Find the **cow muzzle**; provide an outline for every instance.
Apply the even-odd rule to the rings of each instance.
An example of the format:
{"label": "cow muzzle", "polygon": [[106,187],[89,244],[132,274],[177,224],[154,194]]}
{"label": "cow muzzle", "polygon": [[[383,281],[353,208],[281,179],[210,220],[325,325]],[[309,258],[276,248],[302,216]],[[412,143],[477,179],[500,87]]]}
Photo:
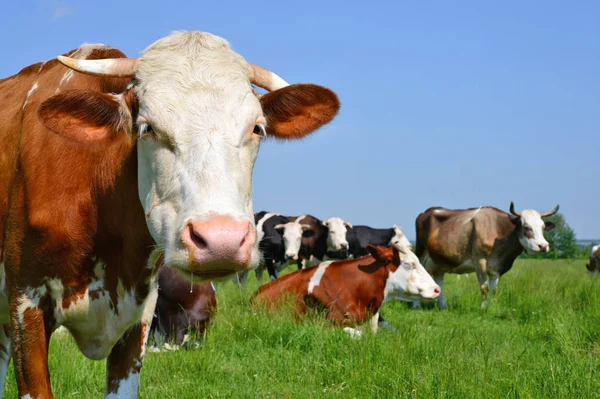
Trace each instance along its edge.
{"label": "cow muzzle", "polygon": [[237,220],[232,217],[223,215],[213,215],[189,220],[184,226],[181,235],[181,241],[187,249],[189,254],[189,267],[181,271],[191,273],[205,280],[224,277],[238,271],[248,270],[251,261],[252,251],[256,241],[256,229],[249,220]]}

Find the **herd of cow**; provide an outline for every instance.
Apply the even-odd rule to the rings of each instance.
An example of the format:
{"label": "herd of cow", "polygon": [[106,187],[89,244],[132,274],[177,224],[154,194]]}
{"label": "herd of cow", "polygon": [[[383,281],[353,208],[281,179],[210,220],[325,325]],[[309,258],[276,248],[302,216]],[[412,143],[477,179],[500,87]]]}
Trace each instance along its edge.
{"label": "herd of cow", "polygon": [[[215,305],[213,287],[208,282],[246,273],[261,264],[273,278],[287,261],[298,263],[300,270],[269,282],[253,299],[274,304],[284,292],[296,297],[299,311],[314,301],[328,308],[331,320],[360,323],[370,317],[374,329],[380,320],[377,313],[382,302],[394,298],[412,300],[436,298],[445,307],[441,289],[444,273],[476,271],[484,300],[521,251],[538,252],[549,250],[541,230],[553,227],[541,218],[551,215],[529,210],[508,214],[490,207],[461,211],[431,208],[417,218],[417,243],[414,255],[398,226],[382,230],[353,225],[336,218],[321,221],[310,216],[289,217],[261,212],[254,221],[252,198],[252,173],[262,138],[290,140],[304,137],[333,120],[341,105],[334,91],[312,84],[289,84],[271,71],[247,62],[222,38],[203,32],[176,32],[147,47],[138,58],[127,58],[120,50],[104,45],[86,44],[54,59],[33,64],[0,82],[0,325],[0,397],[11,358],[20,398],[53,398],[47,361],[50,336],[62,325],[70,332],[81,351],[91,359],[106,359],[106,398],[137,398],[139,379],[152,322],[156,331],[171,331],[171,323],[205,322]],[[254,86],[267,90],[263,95]]]}
{"label": "herd of cow", "polygon": [[[522,252],[537,253],[549,251],[549,246],[542,232],[554,228],[554,224],[542,220],[558,212],[558,206],[550,212],[542,213],[532,210],[516,211],[511,203],[510,214],[492,207],[461,210],[431,208],[420,214],[416,219],[417,240],[414,254],[411,244],[397,225],[387,229],[376,229],[366,226],[355,226],[337,217],[321,220],[311,215],[287,216],[262,211],[255,215],[261,259],[256,271],[257,281],[262,282],[263,269],[267,270],[272,281],[261,287],[253,299],[267,305],[274,305],[283,297],[292,296],[298,312],[303,313],[309,304],[326,307],[328,318],[345,325],[345,330],[354,335],[360,335],[360,331],[352,328],[372,316],[371,327],[375,332],[382,320],[379,314],[379,307],[389,299],[412,301],[415,307],[420,306],[420,299],[437,299],[441,308],[447,308],[441,289],[445,273],[477,273],[484,308],[496,289],[499,277],[510,270],[514,261]],[[159,298],[156,310],[155,338],[159,342],[175,341],[177,345],[182,344],[189,327],[201,332],[215,309],[215,290],[211,284],[199,284],[193,289],[183,282],[174,286],[173,279],[177,279],[169,269],[160,272],[169,275],[169,283],[165,288],[159,284]],[[297,264],[299,271],[278,278],[278,272],[289,264]],[[238,282],[244,285],[248,271],[238,274]],[[180,302],[175,298],[185,294],[186,302]],[[211,304],[208,310],[203,304]]]}

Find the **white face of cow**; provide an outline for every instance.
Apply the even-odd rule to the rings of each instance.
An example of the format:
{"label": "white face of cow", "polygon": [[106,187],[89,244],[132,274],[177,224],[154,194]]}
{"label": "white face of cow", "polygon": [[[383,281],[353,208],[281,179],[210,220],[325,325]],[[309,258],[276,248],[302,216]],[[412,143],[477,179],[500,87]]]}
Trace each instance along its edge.
{"label": "white face of cow", "polygon": [[519,236],[519,240],[526,252],[532,254],[534,253],[549,252],[549,244],[544,237],[543,233],[545,229],[550,229],[554,226],[550,223],[547,225],[542,219],[541,214],[534,210],[523,210],[520,215],[521,229]]}
{"label": "white face of cow", "polygon": [[146,213],[148,226],[155,240],[165,248],[165,263],[185,269],[191,254],[199,264],[212,264],[215,272],[221,268],[221,257],[226,252],[233,262],[243,266],[254,266],[260,261],[253,219],[252,194],[252,173],[264,127],[266,123],[259,100],[253,93],[248,74],[248,66],[241,56],[232,51],[225,40],[208,34],[197,36],[174,35],[159,41],[143,52],[136,75],[137,82],[135,88],[139,103],[138,125],[141,129],[138,142],[139,184],[139,195]]}
{"label": "white face of cow", "polygon": [[439,287],[420,262],[417,256],[407,247],[400,245],[395,245],[394,248],[398,250],[401,263],[397,270],[389,275],[386,285],[386,297],[401,300],[428,299],[434,299],[438,297],[441,291]]}
{"label": "white face of cow", "polygon": [[[337,96],[327,88],[309,84],[289,85],[272,72],[248,63],[232,50],[224,39],[202,32],[177,32],[149,46],[138,60],[123,58],[81,61],[59,56],[61,63],[80,72],[96,75],[134,78],[128,89],[122,94],[93,94],[100,107],[104,107],[125,125],[137,113],[135,124],[139,129],[137,145],[138,171],[138,191],[149,229],[159,249],[163,250],[165,265],[176,268],[184,277],[208,280],[214,280],[258,265],[260,257],[252,207],[252,174],[261,138],[266,135],[286,139],[303,137],[333,119],[339,108]],[[250,83],[266,88],[269,92],[259,98]],[[132,89],[136,101],[123,101]],[[91,134],[78,134],[83,140]],[[114,102],[122,104],[117,112]],[[92,137],[99,137],[95,130]],[[121,126],[124,131],[132,129]]]}
{"label": "white face of cow", "polygon": [[410,249],[412,249],[412,245],[401,230],[398,225],[393,225],[394,235],[391,239],[388,245],[389,246],[396,245],[404,247]]}
{"label": "white face of cow", "polygon": [[304,231],[310,228],[310,225],[293,222],[287,222],[289,223],[276,225],[275,229],[283,231],[283,239],[285,250],[285,255],[287,260],[298,260],[299,251],[300,251],[303,234]]}
{"label": "white face of cow", "polygon": [[333,217],[322,222],[324,226],[328,227],[328,233],[327,242],[328,250],[335,251],[345,250],[348,249],[348,242],[346,236],[347,231],[353,228],[351,224],[337,217]]}

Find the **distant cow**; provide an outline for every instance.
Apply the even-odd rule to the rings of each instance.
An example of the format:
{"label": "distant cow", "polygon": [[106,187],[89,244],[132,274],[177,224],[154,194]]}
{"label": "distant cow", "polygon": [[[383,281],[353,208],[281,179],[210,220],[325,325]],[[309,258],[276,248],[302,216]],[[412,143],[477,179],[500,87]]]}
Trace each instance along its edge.
{"label": "distant cow", "polygon": [[422,266],[414,254],[402,247],[389,248],[369,245],[367,249],[372,255],[352,260],[323,262],[319,265],[285,275],[259,288],[253,299],[255,303],[277,307],[281,299],[289,295],[293,299],[298,314],[304,314],[309,306],[321,306],[327,309],[327,318],[333,322],[346,326],[345,330],[353,335],[360,335],[360,332],[352,328],[370,319],[372,328],[375,333],[378,326],[380,306],[391,299],[404,300],[413,300],[417,298],[435,299],[440,293],[440,288]]}
{"label": "distant cow", "polygon": [[[514,261],[524,250],[530,253],[540,253],[549,251],[549,245],[542,232],[554,228],[554,223],[544,222],[542,218],[554,215],[559,209],[558,205],[550,212],[542,213],[532,210],[515,211],[512,201],[510,207],[510,214],[493,207],[482,207],[463,210],[451,210],[439,207],[429,209],[419,215],[416,220],[417,243],[415,253],[438,284],[442,287],[445,272],[458,274],[476,272],[480,286],[482,298],[482,308],[487,305],[488,289],[493,296],[499,277],[511,269]],[[438,305],[443,308],[447,307],[442,293],[438,298]]]}
{"label": "distant cow", "polygon": [[[297,217],[288,217],[295,223],[306,225],[303,235],[300,249],[298,255],[297,263],[299,269],[330,258],[343,259],[348,248],[348,243],[346,239],[347,230],[352,229],[351,224],[339,218],[335,217],[323,221],[311,215],[304,215]],[[339,255],[341,250],[343,254]]]}
{"label": "distant cow", "polygon": [[216,300],[215,291],[211,282],[204,282],[191,284],[188,280],[184,280],[171,268],[163,267],[159,273],[158,282],[158,297],[151,329],[151,334],[158,346],[163,343],[182,345],[190,334],[201,334],[206,328],[209,321],[216,311]]}
{"label": "distant cow", "polygon": [[586,266],[587,270],[591,273],[600,273],[600,245],[597,245],[592,248],[589,262]]}
{"label": "distant cow", "polygon": [[396,244],[412,249],[412,245],[397,225],[393,225],[392,228],[384,229],[377,229],[366,226],[357,225],[348,231],[346,235],[347,241],[349,245],[348,255],[357,258],[368,254],[367,246],[369,245],[390,246]]}
{"label": "distant cow", "polygon": [[[292,222],[286,217],[279,214],[262,211],[255,214],[255,218],[257,233],[257,239],[259,242],[259,249],[261,253],[261,259],[260,264],[255,271],[257,280],[262,284],[262,277],[264,269],[268,271],[270,278],[274,279],[278,277],[278,272],[282,270],[290,261],[297,261],[304,230],[311,227],[304,224]],[[241,284],[245,284],[247,278],[248,272],[243,272],[238,274]]]}

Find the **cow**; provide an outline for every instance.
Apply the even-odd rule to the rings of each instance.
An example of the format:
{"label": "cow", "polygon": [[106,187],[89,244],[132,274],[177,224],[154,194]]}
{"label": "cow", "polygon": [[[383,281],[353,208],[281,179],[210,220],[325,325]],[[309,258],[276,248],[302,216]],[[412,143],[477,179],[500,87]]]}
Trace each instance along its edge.
{"label": "cow", "polygon": [[[162,262],[187,280],[208,281],[255,267],[259,260],[251,192],[252,172],[262,137],[294,139],[303,137],[332,120],[341,105],[333,91],[313,84],[288,84],[272,72],[252,64],[233,51],[225,39],[203,32],[176,32],[147,47],[138,58],[127,58],[117,49],[103,45],[84,45],[56,59],[31,65],[0,82],[0,303],[0,323],[11,328],[0,328],[0,371],[2,388],[12,352],[19,397],[52,398],[47,358],[50,334],[61,325],[67,327],[83,354],[92,359],[106,359],[106,397],[137,397],[141,367],[157,294],[156,275]],[[251,84],[268,90],[260,96]]]}
{"label": "cow", "polygon": [[426,271],[413,253],[401,246],[386,247],[367,245],[370,256],[350,260],[334,261],[327,261],[315,266],[293,272],[260,287],[253,299],[253,303],[277,307],[285,297],[291,297],[295,310],[299,314],[305,313],[308,307],[324,307],[327,311],[327,318],[334,323],[344,325],[344,330],[353,335],[362,334],[355,327],[369,320],[372,330],[376,333],[379,323],[379,312],[382,305],[391,299],[412,301],[416,298],[434,299],[440,294],[440,288]]}
{"label": "cow", "polygon": [[[445,272],[458,274],[475,272],[479,283],[482,299],[482,308],[486,307],[489,293],[493,298],[499,278],[511,268],[516,258],[524,251],[528,253],[542,253],[550,250],[542,231],[554,229],[554,223],[542,219],[555,214],[559,208],[558,204],[551,212],[540,213],[534,210],[515,211],[513,201],[510,205],[510,214],[490,206],[461,210],[451,210],[439,207],[430,208],[417,216],[416,223],[417,240],[415,254],[442,289]],[[442,292],[438,299],[439,308],[448,308]]]}
{"label": "cow", "polygon": [[403,246],[411,250],[412,245],[401,230],[397,225],[393,225],[392,228],[384,229],[377,229],[366,226],[358,225],[351,228],[346,234],[348,245],[348,257],[358,258],[368,254],[367,245],[386,246],[390,246],[396,244]]}
{"label": "cow", "polygon": [[297,259],[295,259],[299,270],[327,259],[346,259],[345,255],[348,248],[348,243],[346,239],[346,230],[352,228],[351,224],[339,218],[335,217],[322,221],[314,216],[305,214],[297,217],[288,217],[292,222],[303,226],[303,235]]}
{"label": "cow", "polygon": [[[255,270],[257,281],[262,285],[262,276],[265,269],[267,269],[270,279],[276,279],[280,271],[287,265],[289,261],[297,261],[302,238],[304,230],[310,227],[310,226],[292,222],[285,216],[279,214],[262,211],[255,215],[255,219],[260,253],[261,251],[261,262]],[[247,278],[248,271],[238,273],[239,282],[244,286]]]}
{"label": "cow", "polygon": [[596,245],[592,247],[592,248],[590,256],[589,263],[586,264],[586,269],[591,273],[600,273],[600,245]]}
{"label": "cow", "polygon": [[162,267],[158,276],[158,295],[150,332],[150,336],[154,338],[154,343],[159,349],[163,343],[167,349],[173,346],[182,346],[190,336],[198,335],[203,333],[217,308],[215,290],[211,282],[192,283],[179,276],[173,268]]}

